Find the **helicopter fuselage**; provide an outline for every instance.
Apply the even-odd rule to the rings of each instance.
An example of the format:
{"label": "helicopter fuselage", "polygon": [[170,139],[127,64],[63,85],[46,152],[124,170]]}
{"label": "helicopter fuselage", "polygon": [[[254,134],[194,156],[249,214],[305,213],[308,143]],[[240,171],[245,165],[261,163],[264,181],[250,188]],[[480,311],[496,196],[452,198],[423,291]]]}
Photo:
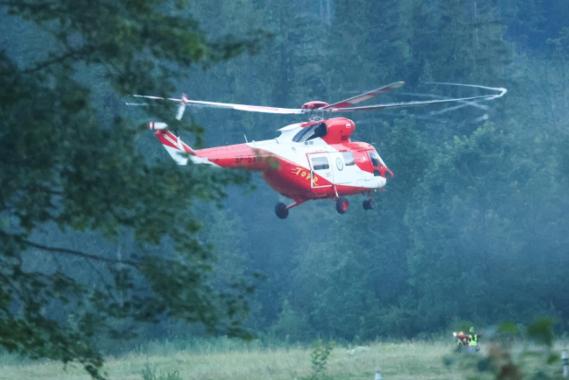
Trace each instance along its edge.
{"label": "helicopter fuselage", "polygon": [[332,198],[360,193],[368,193],[386,186],[386,173],[391,173],[373,146],[364,142],[351,142],[350,137],[355,129],[355,123],[347,118],[336,118],[327,120],[313,121],[288,125],[280,129],[281,134],[276,138],[268,140],[194,150],[181,142],[178,137],[165,130],[157,130],[155,134],[167,149],[183,149],[190,160],[197,164],[208,164],[224,168],[238,168],[262,172],[263,177],[268,184],[279,193],[294,200],[295,205],[311,199]]}

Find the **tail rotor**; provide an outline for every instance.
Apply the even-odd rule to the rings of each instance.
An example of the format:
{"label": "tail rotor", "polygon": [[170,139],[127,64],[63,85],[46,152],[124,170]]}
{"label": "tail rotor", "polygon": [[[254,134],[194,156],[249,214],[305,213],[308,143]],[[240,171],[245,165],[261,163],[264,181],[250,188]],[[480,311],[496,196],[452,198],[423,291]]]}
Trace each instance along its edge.
{"label": "tail rotor", "polygon": [[188,103],[189,103],[189,99],[186,94],[182,94],[182,96],[180,100],[180,103],[177,110],[176,117],[177,120],[182,120],[183,117]]}

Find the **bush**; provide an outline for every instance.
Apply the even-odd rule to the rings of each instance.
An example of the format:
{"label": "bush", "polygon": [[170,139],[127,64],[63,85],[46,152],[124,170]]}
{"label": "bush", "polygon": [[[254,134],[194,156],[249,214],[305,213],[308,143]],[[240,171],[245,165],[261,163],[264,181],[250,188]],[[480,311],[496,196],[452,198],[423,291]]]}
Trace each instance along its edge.
{"label": "bush", "polygon": [[312,380],[319,380],[326,379],[326,368],[329,357],[332,351],[334,346],[334,342],[323,342],[322,340],[318,340],[314,345],[313,349],[310,356],[311,360],[311,365],[312,371],[311,376],[307,379]]}
{"label": "bush", "polygon": [[182,380],[182,379],[178,370],[174,370],[165,372],[159,372],[155,366],[151,366],[147,363],[142,371],[142,380]]}

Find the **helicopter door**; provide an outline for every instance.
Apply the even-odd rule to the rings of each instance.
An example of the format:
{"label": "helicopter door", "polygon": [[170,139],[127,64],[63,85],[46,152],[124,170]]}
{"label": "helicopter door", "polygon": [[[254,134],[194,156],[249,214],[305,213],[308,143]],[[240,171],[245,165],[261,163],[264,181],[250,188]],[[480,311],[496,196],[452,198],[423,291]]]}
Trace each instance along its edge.
{"label": "helicopter door", "polygon": [[[315,153],[311,154],[307,154],[310,167],[310,178],[311,188],[316,189],[326,188],[331,187],[334,180],[334,174],[333,169],[330,163],[329,154],[325,153]],[[330,184],[318,183],[319,177],[322,177],[327,180]]]}
{"label": "helicopter door", "polygon": [[336,185],[345,185],[350,184],[353,179],[353,175],[355,162],[354,160],[353,153],[348,151],[349,152],[338,152],[330,153],[329,156],[331,164],[333,167],[332,169],[334,173],[334,180]]}

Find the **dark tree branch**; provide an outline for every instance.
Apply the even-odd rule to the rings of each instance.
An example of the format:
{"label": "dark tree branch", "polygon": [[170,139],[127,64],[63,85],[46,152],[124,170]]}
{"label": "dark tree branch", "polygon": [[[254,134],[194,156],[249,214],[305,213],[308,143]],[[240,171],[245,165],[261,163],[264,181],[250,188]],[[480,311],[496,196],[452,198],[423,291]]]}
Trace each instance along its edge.
{"label": "dark tree branch", "polygon": [[36,248],[47,252],[54,253],[59,253],[71,255],[83,258],[89,260],[97,261],[106,263],[117,264],[125,264],[138,269],[138,263],[134,261],[130,260],[118,260],[93,254],[71,249],[59,247],[53,247],[44,245],[25,239],[17,237],[17,240],[25,244],[30,247]]}
{"label": "dark tree branch", "polygon": [[43,61],[39,63],[32,67],[20,71],[24,74],[31,74],[42,70],[52,65],[62,63],[71,59],[79,59],[90,53],[94,52],[97,49],[93,46],[88,45],[81,48],[73,50],[69,50],[63,54],[59,55]]}

